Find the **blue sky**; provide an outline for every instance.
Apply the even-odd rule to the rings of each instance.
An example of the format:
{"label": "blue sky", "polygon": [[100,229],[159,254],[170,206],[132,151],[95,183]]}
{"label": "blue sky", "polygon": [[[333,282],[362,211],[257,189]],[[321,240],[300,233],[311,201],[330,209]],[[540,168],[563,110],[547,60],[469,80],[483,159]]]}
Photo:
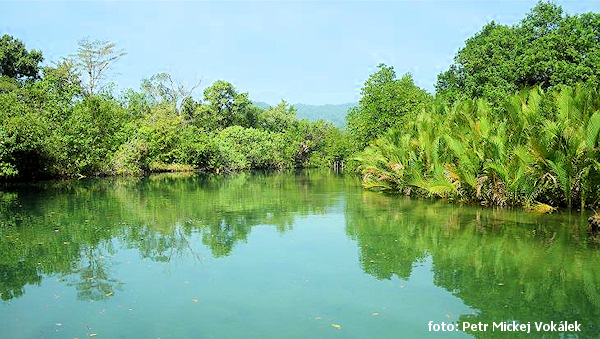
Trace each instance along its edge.
{"label": "blue sky", "polygon": [[[192,83],[201,78],[202,84],[195,96],[202,96],[202,88],[219,79],[231,82],[242,92],[249,92],[252,100],[274,104],[283,99],[293,103],[320,104],[335,104],[358,101],[361,86],[379,63],[383,62],[394,67],[398,75],[411,71],[417,84],[431,92],[438,74],[449,66],[455,54],[465,41],[491,20],[504,24],[518,23],[537,1],[467,1],[305,2],[281,1],[249,2],[117,2],[113,1],[91,2],[48,2],[0,2],[0,34],[8,33],[23,41],[27,47],[43,50],[46,64],[76,52],[78,40],[84,37],[114,41],[128,53],[114,67],[110,78],[120,89],[130,87],[138,90],[141,79],[160,72],[169,71],[182,82]],[[556,1],[567,13],[600,12],[600,2],[584,1]]]}

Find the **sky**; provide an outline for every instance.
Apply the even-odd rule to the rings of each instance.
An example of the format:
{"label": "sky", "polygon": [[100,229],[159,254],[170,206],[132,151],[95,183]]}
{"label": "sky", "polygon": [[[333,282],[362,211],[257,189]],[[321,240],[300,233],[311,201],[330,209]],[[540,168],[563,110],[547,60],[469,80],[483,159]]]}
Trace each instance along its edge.
{"label": "sky", "polygon": [[[23,41],[28,49],[34,48],[42,51],[45,58],[44,64],[50,64],[76,52],[78,41],[83,38],[109,40],[127,52],[113,67],[108,79],[117,85],[117,90],[128,88],[139,89],[141,80],[161,72],[169,72],[178,80],[191,86],[200,80],[201,84],[194,94],[201,99],[203,89],[218,79],[233,83],[240,92],[248,92],[251,100],[276,104],[282,99],[289,102],[320,105],[358,102],[360,95],[360,88],[379,63],[393,66],[398,76],[410,71],[417,85],[433,93],[437,75],[448,68],[457,52],[467,39],[492,20],[502,24],[517,24],[538,1],[356,1],[352,2],[338,1],[237,1],[164,1],[32,2],[0,2],[0,35],[9,34]],[[569,14],[600,11],[600,1],[555,1]]]}

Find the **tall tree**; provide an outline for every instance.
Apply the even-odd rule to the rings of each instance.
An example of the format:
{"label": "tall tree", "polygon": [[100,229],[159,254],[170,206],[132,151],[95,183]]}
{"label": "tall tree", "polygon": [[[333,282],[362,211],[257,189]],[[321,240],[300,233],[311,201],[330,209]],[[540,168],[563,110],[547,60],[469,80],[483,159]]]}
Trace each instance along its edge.
{"label": "tall tree", "polygon": [[90,41],[87,37],[78,42],[78,51],[76,56],[78,60],[78,65],[83,71],[87,78],[87,83],[85,88],[86,94],[93,94],[97,91],[102,88],[101,83],[105,78],[110,66],[120,58],[126,54],[123,50],[116,49],[116,44],[105,40],[96,40]]}
{"label": "tall tree", "polygon": [[261,113],[259,117],[258,127],[275,132],[283,132],[289,129],[292,125],[298,121],[296,117],[296,109],[292,106],[288,104],[285,100],[281,100],[281,102],[276,106],[270,107]]}
{"label": "tall tree", "polygon": [[415,85],[412,76],[408,73],[398,79],[392,66],[380,64],[377,71],[367,79],[361,91],[362,96],[359,102],[359,107],[350,110],[348,114],[348,121],[347,130],[352,136],[353,142],[357,150],[362,149],[371,141],[381,135],[389,128],[396,125],[404,115],[417,112],[424,108],[432,99],[429,93]]}
{"label": "tall tree", "polygon": [[16,39],[9,35],[5,34],[0,39],[0,76],[4,76],[15,79],[34,79],[39,77],[39,63],[43,61],[43,57],[41,52],[36,50],[27,51],[26,47],[20,40]]}
{"label": "tall tree", "polygon": [[178,112],[182,110],[185,102],[187,102],[186,109],[188,109],[192,99],[192,94],[196,88],[200,85],[200,81],[197,81],[193,86],[189,86],[176,79],[169,73],[164,72],[154,75],[148,79],[143,79],[141,86],[143,92],[147,95],[150,102],[155,103],[165,103],[171,105],[176,108]]}
{"label": "tall tree", "polygon": [[257,112],[251,109],[252,103],[248,98],[248,93],[238,93],[236,88],[231,83],[221,80],[217,80],[209,87],[204,90],[204,99],[208,104],[210,108],[210,112],[205,112],[214,115],[220,127],[225,128],[229,126],[236,125],[247,127],[253,127],[257,118],[253,115]]}
{"label": "tall tree", "polygon": [[592,13],[571,16],[564,15],[561,6],[548,2],[539,2],[521,22],[513,26],[500,25],[492,22],[483,27],[483,29],[465,42],[465,46],[457,53],[454,63],[449,70],[440,74],[436,86],[437,94],[452,100],[461,96],[472,97],[482,97],[495,102],[502,100],[509,94],[522,88],[537,85],[547,88],[562,84],[572,84],[583,81],[600,82],[600,44],[598,38],[600,34],[600,14]]}

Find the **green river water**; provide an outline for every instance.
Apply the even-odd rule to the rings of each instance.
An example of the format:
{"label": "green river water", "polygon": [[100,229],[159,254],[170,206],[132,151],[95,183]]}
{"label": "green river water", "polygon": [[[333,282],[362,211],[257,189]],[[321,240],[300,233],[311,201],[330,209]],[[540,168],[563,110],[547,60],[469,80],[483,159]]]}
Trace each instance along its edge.
{"label": "green river water", "polygon": [[[442,201],[418,200],[363,191],[356,178],[321,172],[265,174],[243,173],[225,176],[157,175],[146,178],[115,178],[5,186],[0,190],[0,338],[299,338],[518,338],[600,338],[600,241],[586,232],[586,213],[543,215],[513,210],[501,210],[449,204]],[[580,331],[536,331],[534,324],[565,321],[580,324]],[[531,333],[500,331],[493,323],[530,324]],[[458,331],[430,331],[430,324],[456,324]],[[486,331],[463,330],[464,323],[488,325]]]}

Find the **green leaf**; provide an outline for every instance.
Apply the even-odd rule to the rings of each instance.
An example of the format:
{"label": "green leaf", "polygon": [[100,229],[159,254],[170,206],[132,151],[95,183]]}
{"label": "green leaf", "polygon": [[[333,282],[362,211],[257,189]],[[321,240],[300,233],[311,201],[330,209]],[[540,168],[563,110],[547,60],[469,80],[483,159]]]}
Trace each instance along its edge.
{"label": "green leaf", "polygon": [[586,139],[588,146],[592,148],[596,146],[596,143],[598,138],[598,134],[600,131],[600,110],[598,110],[591,116],[588,122],[586,130]]}

